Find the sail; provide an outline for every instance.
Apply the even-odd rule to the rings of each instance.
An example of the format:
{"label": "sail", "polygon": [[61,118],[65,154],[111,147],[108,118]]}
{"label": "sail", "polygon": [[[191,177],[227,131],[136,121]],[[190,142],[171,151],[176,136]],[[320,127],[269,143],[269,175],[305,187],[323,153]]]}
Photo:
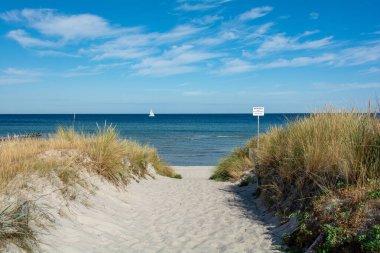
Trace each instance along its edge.
{"label": "sail", "polygon": [[152,109],[151,108],[149,115],[149,117],[154,117],[155,115]]}

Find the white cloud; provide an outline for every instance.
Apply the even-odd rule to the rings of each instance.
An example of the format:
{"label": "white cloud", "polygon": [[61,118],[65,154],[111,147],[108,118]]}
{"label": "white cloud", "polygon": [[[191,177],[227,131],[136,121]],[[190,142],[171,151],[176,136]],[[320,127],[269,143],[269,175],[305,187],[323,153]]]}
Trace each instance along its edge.
{"label": "white cloud", "polygon": [[134,48],[130,48],[128,49],[113,49],[99,53],[93,57],[93,60],[115,59],[125,59],[123,60],[130,59],[138,59],[146,57],[153,54],[155,52],[157,52],[153,49],[144,49]]}
{"label": "white cloud", "polygon": [[213,8],[217,7],[216,6],[211,4],[192,4],[194,5],[186,4],[182,4],[176,8],[177,10],[188,11],[202,11],[207,10]]}
{"label": "white cloud", "polygon": [[193,49],[193,46],[187,45],[178,47],[173,47],[168,51],[164,52],[164,54],[160,56],[147,58],[136,64],[131,67],[137,71],[133,74],[140,75],[165,76],[186,73],[197,71],[198,67],[193,64],[203,62],[206,60],[212,59],[220,56],[217,54],[205,52]]}
{"label": "white cloud", "polygon": [[181,87],[189,86],[191,84],[187,82],[182,82],[184,83],[181,83],[176,86]]}
{"label": "white cloud", "polygon": [[222,20],[223,18],[222,16],[214,15],[208,15],[198,18],[192,20],[193,23],[200,25],[207,25],[212,24],[219,20]]}
{"label": "white cloud", "polygon": [[230,74],[243,73],[251,71],[255,69],[257,67],[256,66],[246,61],[245,61],[238,59],[228,59],[224,61],[224,66],[219,71],[220,74]]}
{"label": "white cloud", "polygon": [[36,50],[32,51],[37,55],[40,56],[44,56],[61,57],[77,58],[81,57],[78,54],[74,53],[68,53],[60,51],[54,50]]}
{"label": "white cloud", "polygon": [[315,12],[311,12],[310,14],[309,12],[309,18],[313,20],[315,20],[319,19],[319,13]]}
{"label": "white cloud", "polygon": [[14,68],[7,68],[2,71],[2,72],[7,75],[20,76],[30,76],[28,77],[35,76],[40,76],[44,74],[41,70],[24,69]]}
{"label": "white cloud", "polygon": [[203,11],[218,7],[223,4],[232,1],[230,0],[193,0],[191,1],[177,1],[181,4],[176,8],[176,10],[187,11],[187,12],[194,11]]}
{"label": "white cloud", "polygon": [[18,42],[21,46],[26,47],[56,47],[60,44],[55,42],[43,40],[31,37],[28,33],[23,30],[19,29],[17,30],[13,30],[7,33],[6,37],[13,39]]}
{"label": "white cloud", "polygon": [[7,68],[0,71],[3,73],[0,77],[0,85],[9,85],[16,84],[31,83],[39,81],[39,77],[45,74],[41,70],[27,69],[11,68]]}
{"label": "white cloud", "polygon": [[0,76],[0,85],[7,85],[18,84],[31,83],[39,81],[37,79],[29,78],[22,78],[8,77]]}
{"label": "white cloud", "polygon": [[347,66],[347,65],[351,66],[364,64],[377,61],[380,60],[380,41],[376,40],[368,45],[344,49],[339,53],[339,57],[337,57],[336,61],[336,65],[341,66]]}
{"label": "white cloud", "polygon": [[226,40],[222,38],[219,36],[215,37],[207,37],[203,38],[193,41],[193,44],[205,46],[215,46],[224,43]]}
{"label": "white cloud", "polygon": [[219,73],[224,74],[229,74],[242,73],[266,69],[283,68],[308,66],[318,64],[331,64],[335,59],[335,55],[329,54],[324,54],[324,55],[313,57],[298,57],[287,59],[280,59],[268,62],[262,63],[258,63],[254,64],[247,61],[244,61],[240,59],[229,59],[225,61],[223,67],[219,71]]}
{"label": "white cloud", "polygon": [[269,22],[259,26],[255,29],[253,33],[249,34],[246,38],[247,39],[249,39],[261,37],[269,31],[270,29],[274,24],[273,22]]}
{"label": "white cloud", "polygon": [[365,72],[370,74],[379,73],[380,73],[380,68],[378,67],[371,67],[367,70],[363,72]]}
{"label": "white cloud", "polygon": [[66,72],[57,74],[57,76],[65,77],[70,78],[70,77],[87,76],[97,75],[103,73],[107,70],[120,68],[124,67],[130,63],[126,62],[121,62],[119,63],[102,64],[92,65],[81,65],[67,71]]}
{"label": "white cloud", "polygon": [[[164,76],[208,70],[224,74],[241,73],[266,69],[309,66],[313,65],[336,66],[350,66],[371,63],[375,63],[380,60],[380,40],[363,43],[359,46],[342,49],[343,44],[334,43],[332,36],[315,39],[308,37],[320,31],[307,31],[295,36],[290,36],[284,33],[272,33],[273,22],[253,24],[244,21],[252,20],[266,15],[272,11],[272,7],[266,6],[256,8],[218,23],[223,17],[216,15],[207,15],[190,20],[188,24],[180,24],[166,31],[154,32],[142,27],[123,28],[113,25],[103,18],[95,15],[89,14],[66,15],[54,10],[46,9],[26,9],[18,11],[11,11],[0,14],[1,19],[23,25],[22,29],[9,31],[7,37],[15,40],[24,47],[31,48],[33,53],[42,56],[83,57],[92,60],[93,67],[72,69],[60,76],[94,75],[119,66],[112,65],[108,68],[99,69],[99,61],[109,60],[123,62],[121,67],[134,75]],[[199,4],[220,5],[228,1],[207,0],[203,1],[190,1],[182,0],[177,3],[193,5]],[[2,78],[17,80],[15,73],[7,73],[3,72]],[[277,60],[271,53],[282,52]],[[242,53],[244,58],[238,59]],[[328,48],[332,44],[335,48]],[[222,47],[223,42],[227,47]],[[68,28],[75,26],[72,30]],[[375,67],[373,74],[377,71]]]}
{"label": "white cloud", "polygon": [[115,27],[111,27],[109,23],[101,17],[95,15],[89,14],[67,15],[61,14],[51,9],[24,9],[22,10],[13,10],[1,14],[1,18],[9,22],[15,22],[22,23],[29,27],[34,28],[42,34],[49,36],[55,36],[65,41],[87,39],[92,39],[101,37],[114,36],[123,32],[126,30]]}
{"label": "white cloud", "polygon": [[[344,49],[337,52],[327,53],[315,56],[305,56],[289,58],[284,58],[268,62],[260,62],[254,64],[248,61],[244,61],[240,59],[231,59],[225,60],[223,65],[219,72],[219,73],[224,74],[241,73],[265,69],[299,67],[317,65],[321,65],[338,67],[351,66],[365,64],[380,61],[380,41],[374,41],[369,43],[365,46],[355,47]],[[376,73],[380,69],[376,67],[372,67],[368,72]],[[242,52],[247,55],[251,58],[251,54]],[[368,87],[375,87],[372,85],[368,85]],[[351,85],[353,89],[355,85]]]}
{"label": "white cloud", "polygon": [[306,32],[301,35],[294,37],[288,37],[283,34],[276,34],[272,36],[268,36],[259,47],[256,52],[260,55],[264,55],[268,53],[276,52],[281,51],[291,51],[309,49],[317,49],[325,47],[332,44],[332,35],[321,39],[305,41],[301,42],[300,39],[303,37],[311,35],[316,32]]}
{"label": "white cloud", "polygon": [[335,59],[335,55],[331,54],[322,54],[324,55],[313,57],[298,57],[290,59],[279,59],[268,63],[258,64],[257,67],[263,69],[279,68],[288,67],[299,67],[312,65],[324,63],[327,64],[331,64]]}
{"label": "white cloud", "polygon": [[170,31],[166,33],[159,34],[158,33],[156,39],[154,40],[162,43],[167,42],[169,42],[181,40],[185,38],[200,32],[201,31],[205,29],[205,28],[200,27],[196,27],[189,25],[179,25],[174,28]]}
{"label": "white cloud", "polygon": [[161,33],[141,33],[127,34],[111,40],[99,45],[93,45],[87,49],[85,48],[80,50],[80,53],[84,55],[91,55],[93,60],[116,59],[136,59],[138,60],[161,52],[161,46],[176,42],[180,42],[189,37],[190,37],[203,30],[203,28],[200,28],[189,25],[179,25],[167,32]]}
{"label": "white cloud", "polygon": [[272,11],[273,8],[269,6],[265,6],[263,7],[257,7],[250,10],[240,15],[239,18],[240,21],[244,21],[256,19],[264,16],[268,14]]}
{"label": "white cloud", "polygon": [[215,46],[219,45],[228,41],[234,40],[238,38],[236,34],[234,32],[230,31],[223,31],[221,32],[215,36],[205,37],[198,39],[192,42],[194,44],[202,46]]}

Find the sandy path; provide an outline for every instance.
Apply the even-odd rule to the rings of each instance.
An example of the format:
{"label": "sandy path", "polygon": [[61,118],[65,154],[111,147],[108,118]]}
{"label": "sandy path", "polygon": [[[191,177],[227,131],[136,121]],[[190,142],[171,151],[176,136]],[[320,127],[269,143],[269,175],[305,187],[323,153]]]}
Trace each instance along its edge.
{"label": "sandy path", "polygon": [[[57,220],[57,226],[47,234],[42,236],[42,251],[47,252],[273,252],[272,242],[268,232],[268,228],[257,219],[257,210],[248,189],[235,187],[229,183],[217,182],[208,180],[212,167],[176,167],[177,172],[183,175],[182,180],[159,177],[155,180],[143,180],[139,183],[133,183],[127,189],[127,193],[118,191],[111,188],[98,191],[91,201],[92,205],[90,209],[79,204],[71,207],[71,215]],[[243,201],[247,197],[251,201]]]}

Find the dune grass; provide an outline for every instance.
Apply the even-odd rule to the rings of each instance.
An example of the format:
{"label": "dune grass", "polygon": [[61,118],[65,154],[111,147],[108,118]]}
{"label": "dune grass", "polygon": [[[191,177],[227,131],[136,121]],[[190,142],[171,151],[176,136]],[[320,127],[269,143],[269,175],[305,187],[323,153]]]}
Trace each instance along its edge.
{"label": "dune grass", "polygon": [[[6,195],[7,189],[15,184],[19,177],[27,178],[32,175],[37,175],[41,177],[57,176],[66,189],[71,186],[83,183],[78,175],[82,172],[89,172],[97,175],[118,187],[124,187],[132,177],[144,177],[149,173],[148,168],[151,164],[158,174],[170,177],[179,177],[174,170],[160,159],[155,149],[149,146],[143,146],[137,143],[120,139],[115,128],[111,127],[99,128],[95,134],[89,135],[76,133],[73,129],[59,129],[56,134],[46,139],[36,139],[14,140],[0,142],[0,197]],[[6,242],[12,242],[30,253],[36,244],[35,235],[28,223],[33,218],[27,207],[34,204],[29,201],[19,201],[17,196],[10,196],[15,200],[11,203],[0,201],[0,249],[5,246]]]}
{"label": "dune grass", "polygon": [[[260,150],[255,150],[254,169],[260,183],[259,188],[260,196],[267,204],[270,209],[286,215],[298,214],[301,224],[300,229],[287,239],[287,243],[300,251],[304,250],[309,245],[321,234],[323,239],[318,245],[320,251],[329,252],[339,251],[352,252],[380,252],[380,235],[378,227],[380,223],[380,198],[377,194],[380,190],[380,123],[376,113],[370,113],[364,114],[353,111],[339,111],[329,110],[325,112],[313,114],[309,117],[296,120],[285,127],[275,127],[260,137]],[[236,151],[222,161],[217,168],[213,177],[234,181],[246,170],[250,168],[247,164],[248,154],[247,150],[256,148],[257,139],[252,139],[245,148]]]}
{"label": "dune grass", "polygon": [[217,166],[210,179],[220,181],[229,181],[234,182],[240,179],[244,172],[252,166],[252,162],[250,161],[248,153],[249,151],[248,147],[241,148],[236,148],[232,153],[232,154],[222,159]]}

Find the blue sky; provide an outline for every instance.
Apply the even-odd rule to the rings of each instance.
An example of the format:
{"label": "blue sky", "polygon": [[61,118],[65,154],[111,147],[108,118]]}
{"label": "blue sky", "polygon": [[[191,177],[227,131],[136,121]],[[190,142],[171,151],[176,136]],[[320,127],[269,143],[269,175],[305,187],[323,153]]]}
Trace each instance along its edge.
{"label": "blue sky", "polygon": [[168,1],[118,0],[96,1],[25,1],[13,0],[0,2],[0,113],[146,113],[152,108],[158,113],[219,113],[250,112],[252,106],[265,106],[267,112],[309,112],[326,106],[365,108],[368,101],[380,95],[380,2],[376,0],[348,0],[344,1],[306,0],[277,1],[251,0],[186,0]]}

